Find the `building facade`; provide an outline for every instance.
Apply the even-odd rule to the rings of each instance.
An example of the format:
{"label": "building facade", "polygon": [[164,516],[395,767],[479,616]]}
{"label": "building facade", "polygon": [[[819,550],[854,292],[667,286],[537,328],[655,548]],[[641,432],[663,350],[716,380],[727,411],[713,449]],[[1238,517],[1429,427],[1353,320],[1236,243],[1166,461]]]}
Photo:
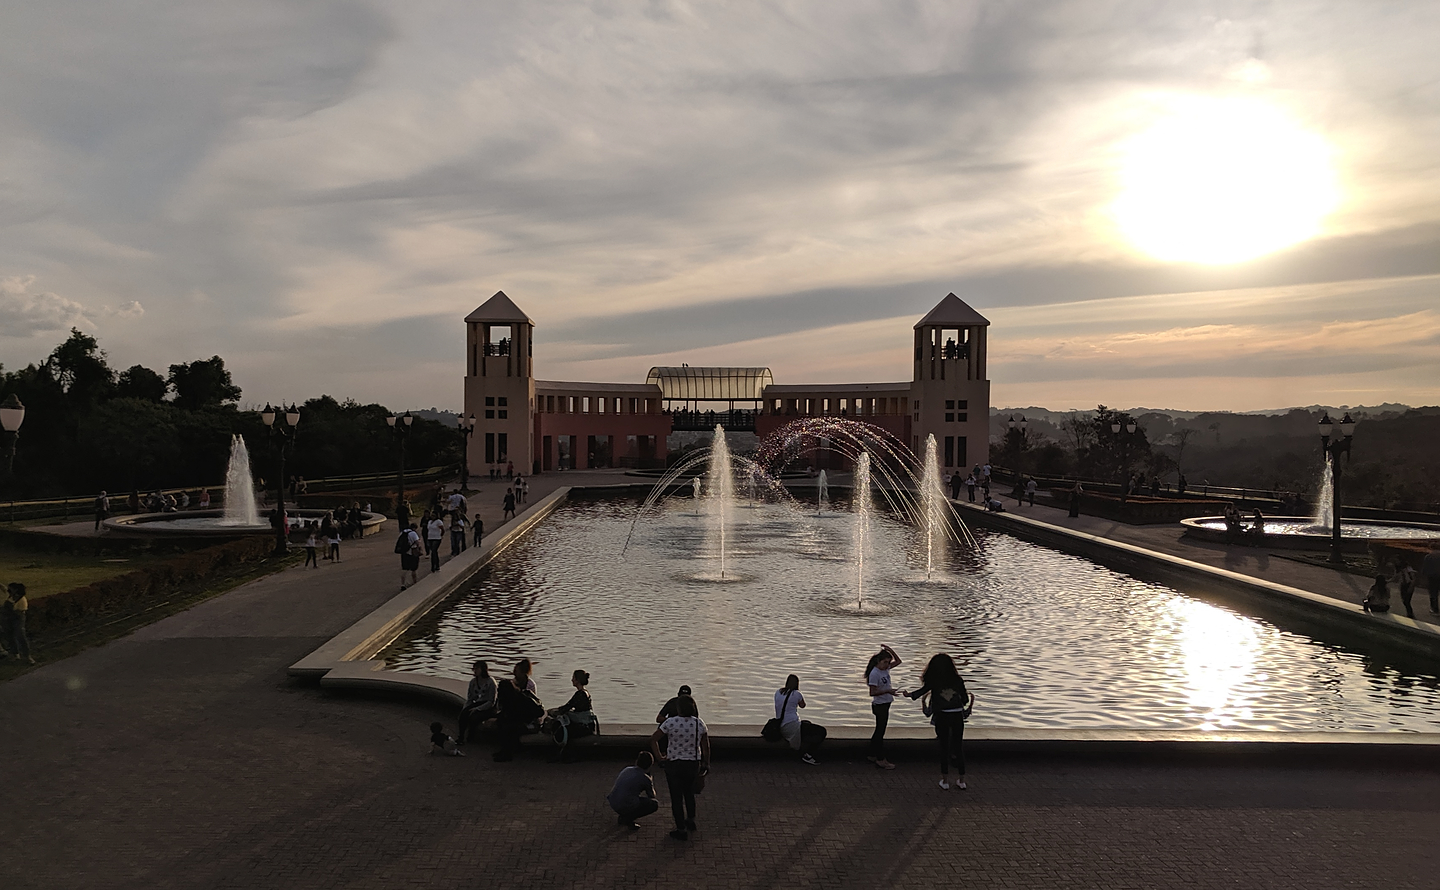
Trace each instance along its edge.
{"label": "building facade", "polygon": [[[466,317],[468,350],[464,413],[476,419],[476,433],[468,442],[470,467],[513,463],[518,470],[535,473],[595,467],[664,466],[671,433],[712,429],[717,423],[729,430],[752,432],[762,439],[790,422],[807,417],[845,417],[877,426],[921,455],[927,435],[935,435],[942,468],[963,468],[987,460],[990,383],[986,376],[986,333],[990,322],[951,292],[914,326],[913,376],[909,382],[777,385],[768,368],[656,367],[642,384],[539,381],[533,376],[533,321],[501,291]],[[818,464],[837,466],[838,455],[820,454]]]}

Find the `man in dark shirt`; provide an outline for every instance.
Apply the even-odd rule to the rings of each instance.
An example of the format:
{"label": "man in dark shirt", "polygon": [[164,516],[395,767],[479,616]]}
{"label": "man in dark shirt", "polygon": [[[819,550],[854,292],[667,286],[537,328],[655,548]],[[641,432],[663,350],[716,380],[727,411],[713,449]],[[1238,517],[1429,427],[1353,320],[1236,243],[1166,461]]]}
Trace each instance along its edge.
{"label": "man in dark shirt", "polygon": [[626,767],[618,776],[607,801],[617,813],[617,823],[638,831],[637,820],[654,813],[658,808],[653,782],[649,770],[653,764],[653,757],[650,752],[641,751],[638,755],[634,766]]}
{"label": "man in dark shirt", "polygon": [[677,695],[668,700],[657,715],[655,723],[660,724],[670,717],[679,716],[678,709],[678,703],[680,696],[688,696],[692,695],[691,687],[687,685],[683,685],[679,687]]}

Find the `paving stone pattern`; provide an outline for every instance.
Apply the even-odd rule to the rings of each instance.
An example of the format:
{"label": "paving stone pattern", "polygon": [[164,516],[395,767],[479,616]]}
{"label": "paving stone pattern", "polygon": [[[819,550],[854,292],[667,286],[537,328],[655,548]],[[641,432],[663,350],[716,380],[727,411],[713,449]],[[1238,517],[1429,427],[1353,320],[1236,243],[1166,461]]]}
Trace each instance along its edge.
{"label": "paving stone pattern", "polygon": [[463,759],[428,756],[428,722],[454,717],[414,703],[330,695],[288,678],[284,668],[395,592],[389,534],[349,546],[342,566],[286,570],[75,658],[42,667],[0,687],[0,741],[8,756],[0,808],[0,888],[229,888],[910,887],[953,886],[1044,888],[1435,888],[1440,882],[1435,840],[1440,809],[1440,765],[1354,756],[1098,757],[1067,750],[972,755],[969,792],[939,790],[935,767],[916,753],[891,772],[876,771],[853,748],[831,750],[812,768],[770,752],[719,754],[710,786],[700,798],[700,830],[685,844],[670,840],[664,778],[656,773],[663,808],[635,834],[618,828],[602,800],[622,762],[597,750],[572,765],[547,763],[544,749],[527,749],[515,763],[493,764],[482,746]]}

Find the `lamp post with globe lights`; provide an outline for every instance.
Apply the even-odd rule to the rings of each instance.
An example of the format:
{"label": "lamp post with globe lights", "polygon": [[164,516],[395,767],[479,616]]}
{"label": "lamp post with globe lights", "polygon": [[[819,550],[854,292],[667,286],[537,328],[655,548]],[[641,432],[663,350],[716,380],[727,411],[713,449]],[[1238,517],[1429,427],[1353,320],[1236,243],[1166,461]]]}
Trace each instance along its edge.
{"label": "lamp post with globe lights", "polygon": [[458,421],[458,428],[462,438],[462,471],[461,490],[467,490],[470,473],[468,465],[468,454],[469,440],[475,434],[476,419],[473,414],[466,416],[461,416]]}
{"label": "lamp post with globe lights", "polygon": [[1025,449],[1025,439],[1028,428],[1028,420],[1022,415],[1011,415],[1007,421],[1006,449],[1008,461],[1018,473],[1019,469],[1020,458]]}
{"label": "lamp post with globe lights", "polygon": [[1319,422],[1322,450],[1328,457],[1331,470],[1331,544],[1329,561],[1336,564],[1343,564],[1341,545],[1341,507],[1340,484],[1342,475],[1341,456],[1350,454],[1352,439],[1356,423],[1347,412],[1339,423],[1339,435],[1335,436],[1335,424],[1326,411]]}
{"label": "lamp post with globe lights", "polygon": [[293,406],[274,409],[268,402],[260,414],[277,457],[278,471],[275,478],[276,504],[272,520],[276,535],[275,555],[282,556],[288,553],[288,531],[285,515],[285,505],[284,496],[286,451],[292,447],[300,419],[298,407]]}
{"label": "lamp post with globe lights", "polygon": [[[1131,476],[1130,470],[1131,464],[1131,442],[1127,439],[1122,450],[1123,455],[1122,464],[1124,478],[1121,489],[1121,497],[1122,503],[1127,500],[1130,492]],[[1110,424],[1111,433],[1118,438],[1122,426],[1128,436],[1133,436],[1137,429],[1137,424],[1132,418],[1122,425],[1117,419]]]}
{"label": "lamp post with globe lights", "polygon": [[12,393],[0,405],[0,424],[9,439],[5,462],[6,469],[5,476],[7,483],[13,475],[13,464],[19,437],[19,430],[24,421],[25,409],[18,396]]}
{"label": "lamp post with globe lights", "polygon": [[391,415],[386,418],[387,424],[392,428],[393,434],[399,446],[398,497],[396,510],[397,518],[402,529],[408,526],[409,512],[405,497],[405,479],[406,445],[414,420],[413,416],[408,410],[402,415]]}

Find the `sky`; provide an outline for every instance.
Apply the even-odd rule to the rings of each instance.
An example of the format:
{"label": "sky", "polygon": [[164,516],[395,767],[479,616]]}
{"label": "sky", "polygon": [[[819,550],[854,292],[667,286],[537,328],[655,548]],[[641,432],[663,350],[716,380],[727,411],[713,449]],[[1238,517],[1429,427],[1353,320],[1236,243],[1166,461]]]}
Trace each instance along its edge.
{"label": "sky", "polygon": [[460,407],[465,314],[502,289],[535,320],[537,376],[553,380],[641,381],[652,364],[770,365],[778,383],[908,380],[912,324],[952,290],[990,319],[992,403],[1065,408],[1108,405],[1244,411],[1307,404],[1440,404],[1440,3],[1402,2],[738,2],[264,2],[0,3],[0,362],[9,370],[44,358],[73,325],[98,336],[116,368],[223,356],[250,404],[329,394],[401,407]]}

